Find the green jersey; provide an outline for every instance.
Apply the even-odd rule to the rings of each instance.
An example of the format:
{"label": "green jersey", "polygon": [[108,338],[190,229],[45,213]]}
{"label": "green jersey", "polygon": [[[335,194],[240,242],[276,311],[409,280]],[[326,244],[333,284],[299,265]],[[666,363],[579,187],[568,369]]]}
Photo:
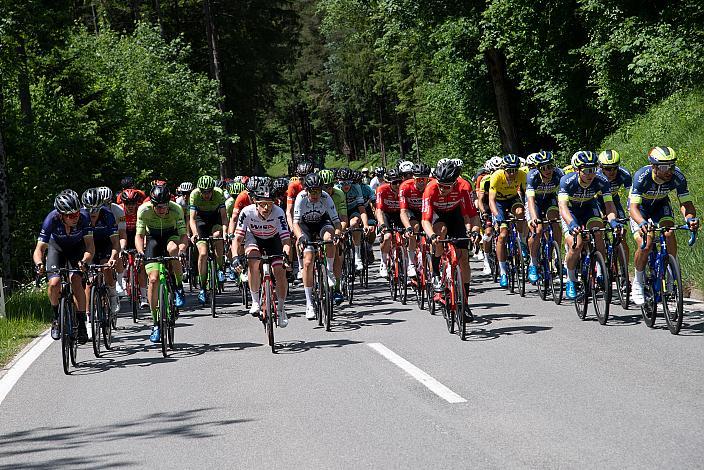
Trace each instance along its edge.
{"label": "green jersey", "polygon": [[330,195],[334,203],[336,209],[339,217],[348,215],[347,208],[347,203],[346,194],[340,188],[334,187],[333,191]]}
{"label": "green jersey", "polygon": [[189,203],[190,210],[194,210],[199,214],[208,215],[212,215],[218,212],[221,208],[225,208],[225,197],[221,189],[216,186],[213,191],[212,196],[209,201],[204,199],[200,189],[197,188],[191,192]]}
{"label": "green jersey", "polygon": [[231,219],[235,203],[235,199],[233,197],[229,197],[225,202],[225,207],[227,215],[228,220]]}
{"label": "green jersey", "polygon": [[186,235],[186,229],[183,210],[180,205],[173,201],[169,201],[169,207],[168,211],[163,217],[157,214],[151,201],[142,204],[138,209],[136,227],[136,232],[139,236],[148,234],[158,236],[176,231],[179,236]]}

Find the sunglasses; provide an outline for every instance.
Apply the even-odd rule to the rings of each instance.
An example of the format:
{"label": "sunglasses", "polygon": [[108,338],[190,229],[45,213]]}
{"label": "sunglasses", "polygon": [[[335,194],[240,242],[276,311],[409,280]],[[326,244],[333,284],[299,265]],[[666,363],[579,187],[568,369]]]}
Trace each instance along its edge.
{"label": "sunglasses", "polygon": [[552,164],[547,164],[545,165],[539,166],[539,171],[549,171],[554,169],[556,167]]}
{"label": "sunglasses", "polygon": [[451,184],[438,183],[439,188],[443,190],[448,190],[452,188],[453,186],[452,182]]}
{"label": "sunglasses", "polygon": [[96,208],[90,208],[88,209],[89,213],[93,215],[98,213],[102,210],[101,209],[100,207]]}
{"label": "sunglasses", "polygon": [[273,201],[257,201],[256,204],[259,207],[269,207],[274,205]]}
{"label": "sunglasses", "polygon": [[414,178],[417,182],[421,182],[426,183],[428,182],[430,178],[426,177],[414,177]]}
{"label": "sunglasses", "polygon": [[76,219],[80,217],[80,212],[72,212],[74,213],[66,214],[61,214],[65,217],[69,219]]}
{"label": "sunglasses", "polygon": [[353,182],[348,180],[339,181],[342,186],[350,186],[354,183]]}
{"label": "sunglasses", "polygon": [[516,174],[518,171],[518,169],[512,168],[508,168],[504,170],[507,174],[512,175]]}
{"label": "sunglasses", "polygon": [[602,170],[605,171],[616,171],[618,168],[618,166],[602,166]]}
{"label": "sunglasses", "polygon": [[207,190],[201,190],[201,194],[206,195],[212,194],[213,192],[212,188]]}
{"label": "sunglasses", "polygon": [[661,164],[659,165],[655,165],[655,166],[658,171],[665,172],[670,172],[674,171],[676,165],[674,164]]}
{"label": "sunglasses", "polygon": [[598,170],[598,168],[596,167],[586,167],[579,170],[580,171],[585,174],[596,174]]}
{"label": "sunglasses", "polygon": [[168,203],[163,203],[165,204],[156,204],[154,207],[161,210],[166,209],[170,206],[169,205]]}
{"label": "sunglasses", "polygon": [[311,195],[318,195],[322,193],[322,191],[319,187],[318,189],[312,189],[308,190],[308,193]]}

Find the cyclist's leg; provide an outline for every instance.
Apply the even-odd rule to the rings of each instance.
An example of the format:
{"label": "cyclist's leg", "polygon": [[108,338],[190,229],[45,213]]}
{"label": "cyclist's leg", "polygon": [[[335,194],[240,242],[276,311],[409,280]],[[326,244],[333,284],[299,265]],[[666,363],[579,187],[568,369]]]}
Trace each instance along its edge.
{"label": "cyclist's leg", "polygon": [[520,198],[516,198],[516,199],[511,206],[510,212],[518,219],[516,222],[516,226],[519,236],[519,242],[521,246],[522,252],[527,252],[526,242],[527,234],[527,225],[525,220],[525,209],[523,203]]}
{"label": "cyclist's leg", "polygon": [[[158,327],[158,300],[159,278],[159,270],[158,263],[148,263],[145,267],[148,278],[148,301],[150,308],[154,327]],[[147,258],[151,257],[162,256],[166,254],[166,246],[169,240],[152,236],[148,240],[145,250],[145,255]]]}
{"label": "cyclist's leg", "polygon": [[[577,282],[577,275],[576,270],[583,243],[582,236],[573,236],[569,233],[569,229],[563,218],[562,223],[562,228],[564,233],[567,250],[565,257],[565,264],[566,264],[569,281],[573,282]],[[587,218],[581,217],[582,212],[571,208],[572,216],[577,224],[581,226],[589,219]],[[575,241],[576,239],[576,244],[573,248]]]}
{"label": "cyclist's leg", "polygon": [[[260,306],[261,276],[261,269],[260,271],[261,260],[257,259],[247,259],[248,269],[248,281],[252,303],[251,312],[258,313]],[[245,250],[246,257],[256,257],[261,256],[261,251],[259,247],[259,240],[254,237],[248,232],[246,236],[247,240]]]}
{"label": "cyclist's leg", "polygon": [[543,231],[543,226],[540,224],[533,226],[530,222],[534,220],[539,220],[543,219],[544,213],[537,200],[535,204],[538,214],[532,214],[532,212],[529,208],[530,206],[526,204],[525,216],[526,214],[526,219],[529,223],[528,225],[531,236],[528,237],[527,241],[530,257],[530,265],[534,267],[538,267],[538,257]]}
{"label": "cyclist's leg", "polygon": [[[548,220],[560,220],[559,210],[556,204],[549,206],[545,213]],[[554,241],[555,240],[559,247],[562,243],[562,231],[559,222],[552,224]]]}
{"label": "cyclist's leg", "polygon": [[[675,225],[675,221],[672,209],[669,202],[664,202],[653,215],[654,221],[661,226],[672,227]],[[665,233],[666,245],[669,254],[677,258],[678,246],[677,248],[676,231],[669,231]]]}
{"label": "cyclist's leg", "polygon": [[[302,279],[306,301],[306,318],[310,320],[315,318],[315,313],[312,298],[314,281],[314,260],[315,252],[313,247],[307,247],[303,250],[302,257]],[[313,225],[304,222],[300,224],[303,235],[307,240],[314,241],[317,239],[320,228],[317,224]]]}
{"label": "cyclist's leg", "polygon": [[[182,289],[183,276],[182,265],[180,260],[174,260],[170,262],[171,266],[171,271],[174,275],[176,285],[179,290]],[[167,247],[166,247],[168,255],[174,257],[178,256],[179,250],[179,237],[173,236],[168,239]]]}
{"label": "cyclist's leg", "polygon": [[66,257],[61,247],[52,239],[48,243],[46,262],[46,270],[48,281],[48,296],[54,315],[54,319],[57,323],[59,319],[59,303],[61,292],[61,279],[58,271],[67,261]]}
{"label": "cyclist's leg", "polygon": [[[433,251],[431,255],[431,266],[433,279],[439,278],[440,272],[440,262],[442,255],[444,252],[444,245],[437,242],[433,244]],[[434,218],[433,231],[438,235],[436,240],[439,241],[444,240],[447,236],[447,224],[436,214],[434,214]]]}
{"label": "cyclist's leg", "polygon": [[[641,283],[644,281],[644,273],[645,267],[648,261],[648,257],[654,245],[653,240],[653,234],[649,233],[646,238],[646,244],[644,248],[640,248],[643,242],[642,234],[639,227],[633,219],[631,219],[630,223],[635,243],[634,264],[635,274],[634,281]],[[654,222],[651,215],[650,211],[646,210],[644,207],[640,206],[639,209],[644,220]]]}
{"label": "cyclist's leg", "polygon": [[[497,239],[496,248],[497,259],[500,269],[500,274],[503,276],[507,275],[508,269],[507,263],[508,253],[508,248],[507,244],[509,235],[508,225],[502,222],[499,226],[499,231]],[[503,212],[506,219],[510,208],[505,206],[502,202],[497,200],[496,205],[498,210]]]}
{"label": "cyclist's leg", "polygon": [[[334,277],[334,269],[335,253],[336,247],[333,243],[325,245],[325,249],[326,265],[329,275]],[[320,230],[319,235],[322,240],[326,242],[332,242],[334,237],[334,226],[326,224],[322,226]]]}
{"label": "cyclist's leg", "polygon": [[[219,271],[223,271],[224,261],[224,240],[216,240],[214,243],[216,258],[217,267]],[[212,236],[216,238],[222,238],[223,234],[222,230],[217,228],[222,227],[216,223],[212,228]]]}
{"label": "cyclist's leg", "polygon": [[208,243],[207,239],[211,233],[211,226],[205,221],[197,217],[196,221],[198,234],[198,239],[196,246],[198,253],[198,265],[199,284],[202,290],[206,289],[208,275],[207,271]]}

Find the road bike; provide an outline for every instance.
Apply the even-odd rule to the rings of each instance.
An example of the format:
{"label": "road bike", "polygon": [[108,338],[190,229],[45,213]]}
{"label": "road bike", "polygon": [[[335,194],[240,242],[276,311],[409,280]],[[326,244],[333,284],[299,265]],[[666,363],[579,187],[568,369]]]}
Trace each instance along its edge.
{"label": "road bike", "polygon": [[562,273],[562,262],[560,246],[554,239],[553,223],[559,223],[559,220],[554,219],[545,221],[541,220],[534,221],[543,226],[538,253],[538,270],[539,278],[536,284],[541,299],[546,301],[549,290],[555,304],[560,306],[563,296],[563,291],[564,283]]}
{"label": "road bike", "polygon": [[[509,217],[507,221],[509,234],[506,245],[507,259],[508,290],[514,294],[517,288],[521,297],[525,297],[526,281],[526,271],[525,260],[523,256],[520,242],[521,238],[516,225],[516,222],[524,220],[513,217]],[[496,234],[500,230],[500,226],[495,229]]]}
{"label": "road bike", "polygon": [[224,237],[215,237],[211,236],[207,238],[207,270],[208,278],[207,289],[210,296],[210,302],[211,314],[214,319],[216,316],[216,300],[217,294],[223,293],[224,287],[223,283],[218,280],[217,255],[215,248],[215,241],[224,241]]}
{"label": "road bike", "polygon": [[141,301],[141,291],[139,281],[139,271],[137,267],[136,257],[137,251],[134,249],[123,250],[123,256],[126,260],[126,266],[124,279],[126,283],[126,290],[129,296],[133,322],[136,323],[138,319],[138,312]]}
{"label": "road bike", "polygon": [[110,265],[105,265],[93,265],[89,266],[89,271],[88,284],[90,287],[89,306],[92,340],[92,344],[95,357],[99,358],[101,354],[101,340],[107,350],[112,350],[112,331],[116,328],[117,314],[112,311],[108,289],[104,279],[104,270],[114,268]]}
{"label": "road bike", "polygon": [[74,304],[72,287],[70,277],[75,274],[84,276],[85,272],[79,269],[61,268],[58,272],[60,279],[59,318],[61,345],[62,361],[63,370],[66,375],[70,375],[70,364],[77,368],[78,334],[78,320]]}
{"label": "road bike", "polygon": [[468,310],[467,301],[467,292],[465,292],[461,269],[459,262],[459,254],[455,245],[460,242],[471,241],[471,238],[447,238],[449,239],[437,240],[437,242],[445,245],[441,259],[441,282],[444,287],[444,291],[441,295],[441,303],[448,330],[451,334],[457,333],[463,342],[466,338],[466,332],[467,320],[466,311]]}
{"label": "road bike", "polygon": [[333,241],[303,241],[303,248],[312,247],[314,254],[314,274],[313,303],[315,310],[318,326],[324,326],[326,331],[330,331],[333,314],[332,286],[329,285],[328,276],[328,271],[325,253],[325,246],[334,243]]}
{"label": "road bike", "polygon": [[578,235],[574,235],[573,249],[576,248],[577,236],[583,237],[583,243],[578,263],[578,281],[575,286],[576,294],[574,301],[575,308],[578,316],[582,320],[586,319],[589,301],[591,299],[599,324],[607,324],[612,295],[612,285],[609,271],[603,256],[597,249],[594,234],[598,232],[612,231],[611,225],[603,228],[582,228]]}
{"label": "road bike", "polygon": [[248,255],[247,260],[261,260],[261,273],[262,277],[261,292],[261,305],[259,317],[263,324],[268,341],[269,346],[271,347],[272,353],[276,353],[276,345],[274,339],[274,327],[278,325],[278,306],[275,285],[275,280],[272,274],[272,262],[278,260],[284,260],[285,255],[262,255],[256,256]]}
{"label": "road bike", "polygon": [[[616,291],[621,305],[623,309],[628,309],[631,289],[628,268],[628,261],[622,237],[618,236],[612,231],[605,232],[606,251],[606,263],[610,271],[611,280],[615,282],[616,286]],[[629,219],[618,219],[620,223],[625,224]]]}
{"label": "road bike", "polygon": [[[645,324],[650,328],[654,327],[657,314],[657,304],[661,301],[665,319],[669,330],[673,335],[677,335],[681,329],[683,318],[683,283],[678,258],[668,253],[665,234],[669,231],[684,230],[690,231],[688,246],[692,246],[696,242],[697,232],[691,230],[687,224],[679,226],[656,226],[648,228],[649,233],[658,233],[659,239],[649,254],[645,272],[644,295],[645,303],[640,307]],[[647,241],[644,237],[641,249],[645,248]]]}
{"label": "road bike", "polygon": [[407,279],[407,264],[408,260],[406,246],[406,241],[403,235],[405,228],[390,227],[386,227],[381,230],[381,233],[391,233],[391,247],[386,257],[386,261],[387,275],[391,297],[395,301],[400,299],[401,303],[405,305],[407,301],[408,284]]}
{"label": "road bike", "polygon": [[158,268],[158,275],[159,277],[157,299],[157,309],[158,321],[161,338],[161,349],[163,357],[167,357],[169,349],[175,350],[174,344],[175,324],[178,314],[178,310],[175,304],[175,296],[176,286],[175,277],[171,269],[171,261],[181,260],[181,257],[167,256],[162,257],[152,257],[143,259],[145,263],[156,263]]}

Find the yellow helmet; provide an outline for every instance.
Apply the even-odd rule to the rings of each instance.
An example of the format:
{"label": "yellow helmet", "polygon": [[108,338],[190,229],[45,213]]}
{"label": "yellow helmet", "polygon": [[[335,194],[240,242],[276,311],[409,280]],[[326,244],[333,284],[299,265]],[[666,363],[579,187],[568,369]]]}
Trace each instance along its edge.
{"label": "yellow helmet", "polygon": [[649,152],[648,155],[649,162],[653,164],[664,163],[671,163],[676,161],[676,153],[672,148],[660,146],[652,148]]}
{"label": "yellow helmet", "polygon": [[619,165],[620,161],[620,154],[615,150],[609,149],[601,152],[598,157],[600,165],[610,166]]}

